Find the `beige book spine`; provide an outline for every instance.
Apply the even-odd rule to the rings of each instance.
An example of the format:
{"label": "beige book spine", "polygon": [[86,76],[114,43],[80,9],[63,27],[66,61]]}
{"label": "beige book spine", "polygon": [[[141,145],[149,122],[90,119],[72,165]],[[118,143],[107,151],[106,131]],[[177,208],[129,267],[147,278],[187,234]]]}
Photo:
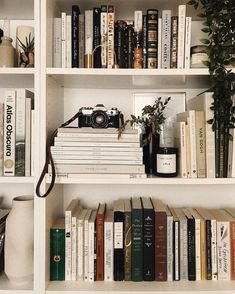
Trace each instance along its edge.
{"label": "beige book spine", "polygon": [[205,146],[206,142],[205,141],[205,116],[203,111],[196,111],[195,116],[196,114],[196,132],[195,130],[196,136],[196,144],[197,172],[198,178],[205,178],[206,176],[206,163]]}

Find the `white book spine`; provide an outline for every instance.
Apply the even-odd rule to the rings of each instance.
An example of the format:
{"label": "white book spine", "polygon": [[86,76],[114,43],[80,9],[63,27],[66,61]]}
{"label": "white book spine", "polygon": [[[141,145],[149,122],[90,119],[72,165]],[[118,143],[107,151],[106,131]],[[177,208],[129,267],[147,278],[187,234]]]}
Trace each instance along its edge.
{"label": "white book spine", "polygon": [[95,276],[94,267],[94,255],[95,247],[94,249],[95,241],[94,237],[95,239],[94,233],[95,235],[95,223],[93,222],[89,222],[88,227],[88,238],[89,242],[88,251],[88,280],[91,282],[95,281],[94,280],[94,274]]}
{"label": "white book spine", "polygon": [[102,68],[106,68],[107,66],[107,43],[108,25],[108,18],[107,11],[107,7],[106,5],[106,9],[101,10],[101,46],[102,44],[101,51],[101,66]]}
{"label": "white book spine", "polygon": [[197,178],[197,169],[196,146],[196,136],[195,115],[195,111],[189,111],[189,124],[190,148],[190,157],[191,161],[190,166],[191,169],[190,174],[192,178]]}
{"label": "white book spine", "polygon": [[120,154],[122,155],[110,155],[106,154],[98,155],[94,155],[90,154],[86,155],[78,154],[80,155],[68,154],[56,154],[52,153],[53,155],[53,159],[56,160],[117,160],[138,161],[142,161],[143,156],[142,155],[142,154],[139,155],[127,156]]}
{"label": "white book spine", "polygon": [[72,215],[71,211],[67,210],[65,212],[65,280],[71,280],[71,221]]}
{"label": "white book spine", "polygon": [[83,276],[84,258],[84,221],[82,220],[78,220],[77,227],[77,279],[81,281],[82,279],[83,281]]}
{"label": "white book spine", "polygon": [[71,31],[72,29],[71,24],[72,18],[71,20],[71,15],[67,15],[66,18],[66,66],[67,68],[71,68],[72,66],[72,35]]}
{"label": "white book spine", "polygon": [[16,94],[14,90],[6,90],[5,93],[4,117],[4,176],[14,176],[15,174],[15,125],[16,103]]}
{"label": "white book spine", "polygon": [[167,281],[173,281],[173,217],[171,216],[167,216]]}
{"label": "white book spine", "polygon": [[[27,170],[31,169],[30,170],[30,176],[34,176],[34,161],[35,155],[34,146],[35,146],[34,144],[35,140],[34,142],[35,120],[35,111],[33,110],[31,110],[31,128],[30,147],[30,157],[28,160],[27,149],[26,147],[26,160],[25,173],[27,173]],[[30,162],[30,166],[28,169],[27,165],[27,162]],[[27,142],[27,139],[26,140]]]}
{"label": "white book spine", "polygon": [[192,18],[190,17],[186,17],[185,30],[185,57],[184,61],[185,65],[185,68],[188,69],[190,68],[190,53],[191,37],[191,24]]}
{"label": "white book spine", "polygon": [[180,220],[180,280],[188,280],[188,250],[187,231],[187,222],[186,220],[182,220],[181,222]]}
{"label": "white book spine", "polygon": [[200,242],[201,236],[201,228],[200,219],[195,219],[195,247],[196,265],[196,280],[199,281],[201,280],[201,240]]}
{"label": "white book spine", "polygon": [[104,277],[105,281],[113,281],[113,253],[114,255],[113,246],[113,222],[105,222],[104,225],[104,237],[105,235],[104,242]]}
{"label": "white book spine", "polygon": [[186,5],[179,5],[178,8],[178,21],[179,19],[178,26],[178,49],[177,60],[178,60],[177,64],[177,68],[182,69],[184,68],[184,59],[185,39],[185,27],[186,9]]}
{"label": "white book spine", "polygon": [[84,133],[66,132],[62,133],[58,132],[57,137],[66,138],[95,138],[98,140],[99,138],[103,138],[107,137],[108,138],[112,138],[117,139],[117,141],[123,138],[128,139],[132,138],[136,139],[139,139],[140,137],[141,136],[137,133],[133,134],[127,134],[129,133],[124,134],[123,133],[119,139],[118,137],[118,133]]}
{"label": "white book spine", "polygon": [[89,233],[88,229],[89,221],[88,219],[85,219],[84,224],[84,280],[87,281],[88,281],[89,269],[89,254],[88,256],[89,248]]}
{"label": "white book spine", "polygon": [[139,165],[143,163],[143,161],[141,160],[117,160],[93,159],[88,160],[84,159],[75,159],[71,160],[55,159],[54,162],[56,164],[77,164],[83,164],[81,165],[90,164],[95,164],[93,165],[103,164],[112,165],[110,164],[127,165]]}
{"label": "white book spine", "polygon": [[92,55],[93,47],[93,10],[85,10],[85,55]]}
{"label": "white book spine", "polygon": [[51,151],[56,152],[69,153],[73,154],[73,152],[78,152],[78,153],[82,152],[103,153],[103,152],[107,153],[114,152],[118,153],[120,152],[127,153],[131,152],[136,153],[141,153],[143,152],[141,147],[134,148],[128,147],[129,148],[115,147],[93,147],[89,146],[81,147],[74,147],[66,146],[68,147],[58,146],[51,146]]}
{"label": "white book spine", "polygon": [[175,222],[175,236],[174,234],[175,241],[174,254],[175,258],[174,265],[175,279],[176,281],[180,279],[179,264],[180,257],[179,252],[180,248],[179,247],[179,234],[180,230],[179,226],[179,222]]}
{"label": "white book spine", "polygon": [[0,103],[0,176],[4,175],[3,174],[3,164],[4,144],[3,146],[4,138],[3,132],[4,128],[4,119],[3,121],[4,115],[4,104],[2,103]]}
{"label": "white book spine", "polygon": [[212,268],[212,280],[217,280],[218,278],[217,261],[217,229],[216,220],[211,220],[211,250]]}
{"label": "white book spine", "polygon": [[77,218],[76,216],[72,216],[71,225],[71,280],[74,281],[77,279]]}
{"label": "white book spine", "polygon": [[108,68],[112,68],[114,64],[114,11],[113,6],[109,6],[108,9],[108,38],[107,43],[108,41],[107,55],[108,59],[107,62],[107,66]]}
{"label": "white book spine", "polygon": [[62,66],[62,48],[61,44],[62,40],[62,34],[61,25],[62,27],[61,20],[62,22],[61,18],[54,18],[54,39],[53,62],[53,66],[56,68],[61,68]]}
{"label": "white book spine", "polygon": [[161,64],[162,68],[170,68],[170,48],[171,30],[171,10],[163,10],[162,13],[162,40],[161,38],[162,49],[161,47],[162,53],[161,60],[162,60]]}
{"label": "white book spine", "polygon": [[66,14],[67,13],[63,12],[61,14],[61,58],[62,68],[66,68],[67,65],[66,60],[66,55],[67,51],[66,47],[67,31],[67,19]]}
{"label": "white book spine", "polygon": [[230,235],[229,222],[227,222],[217,221],[217,251],[218,271],[218,280],[230,280],[231,273],[230,268]]}
{"label": "white book spine", "polygon": [[31,153],[31,151],[33,148],[32,136],[33,132],[32,121],[34,119],[34,115],[32,115],[34,112],[34,110],[31,110],[31,102],[32,104],[31,98],[26,98],[26,110],[25,115],[26,113],[25,126],[25,133],[26,131],[25,140],[25,176],[31,176],[31,172],[33,171],[33,166],[31,166],[31,161],[33,161],[33,157],[34,158]]}
{"label": "white book spine", "polygon": [[157,61],[158,59],[158,69],[162,68],[162,62],[161,64],[162,58],[162,18],[158,18],[158,54],[157,59],[158,57]]}
{"label": "white book spine", "polygon": [[110,151],[108,152],[82,151],[57,151],[51,150],[51,152],[54,158],[57,156],[58,158],[61,154],[61,156],[71,156],[69,157],[76,156],[82,156],[80,157],[89,156],[99,156],[99,157],[103,156],[107,158],[108,157],[114,156],[118,156],[124,158],[126,157],[139,158],[137,159],[142,158],[143,154],[142,152],[118,152],[120,151],[114,152]]}
{"label": "white book spine", "polygon": [[54,147],[55,146],[67,146],[71,147],[80,146],[90,146],[102,147],[106,146],[104,147],[139,147],[140,145],[140,143],[134,142],[95,142],[91,142],[71,141],[55,141]]}

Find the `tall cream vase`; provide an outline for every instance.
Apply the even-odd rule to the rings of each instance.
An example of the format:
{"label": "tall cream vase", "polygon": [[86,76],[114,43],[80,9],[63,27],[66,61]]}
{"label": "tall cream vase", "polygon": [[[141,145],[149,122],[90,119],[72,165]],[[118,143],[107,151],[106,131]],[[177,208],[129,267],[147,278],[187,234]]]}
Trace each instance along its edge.
{"label": "tall cream vase", "polygon": [[29,282],[33,280],[33,237],[34,229],[33,231],[34,223],[34,202],[32,196],[20,196],[14,198],[12,202],[12,208],[6,221],[5,254],[5,272],[9,280],[13,283],[17,283],[24,284]]}

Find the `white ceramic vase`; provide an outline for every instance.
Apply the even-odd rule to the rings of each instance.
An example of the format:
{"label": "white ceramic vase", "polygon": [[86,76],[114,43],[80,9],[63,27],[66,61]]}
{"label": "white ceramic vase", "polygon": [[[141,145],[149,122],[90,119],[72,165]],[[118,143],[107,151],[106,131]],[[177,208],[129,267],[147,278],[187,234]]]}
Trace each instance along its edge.
{"label": "white ceramic vase", "polygon": [[12,283],[23,284],[27,283],[33,280],[33,254],[34,212],[34,202],[32,196],[20,196],[14,198],[12,202],[12,208],[8,216],[6,221],[5,238],[5,272],[8,278]]}

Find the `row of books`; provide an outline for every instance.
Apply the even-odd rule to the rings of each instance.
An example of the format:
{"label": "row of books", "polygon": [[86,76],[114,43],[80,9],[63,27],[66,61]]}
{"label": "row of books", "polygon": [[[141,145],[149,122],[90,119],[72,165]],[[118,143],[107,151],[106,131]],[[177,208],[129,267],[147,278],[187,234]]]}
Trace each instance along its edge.
{"label": "row of books", "polygon": [[78,5],[72,5],[71,15],[61,12],[61,18],[54,18],[54,67],[70,68],[75,67],[111,68],[117,65],[121,68],[190,68],[190,54],[192,21],[191,17],[186,17],[186,5],[178,5],[178,16],[173,16],[171,10],[164,10],[160,12],[156,9],[148,9],[145,14],[139,10],[134,12],[134,20],[115,20],[115,13],[113,5],[104,5],[89,10],[85,10],[83,15],[81,12]]}
{"label": "row of books", "polygon": [[32,144],[33,132],[34,110],[34,93],[26,89],[19,88],[17,89],[9,89],[3,90],[3,101],[0,105],[0,176],[31,176],[33,171],[32,163],[33,164],[32,156],[33,142]]}
{"label": "row of books", "polygon": [[[65,128],[59,128],[54,141],[54,146],[51,146],[51,152],[54,161],[57,174],[75,173],[80,174],[104,174],[104,176],[108,174],[116,175],[125,174],[130,177],[146,178],[143,162],[143,151],[140,145],[140,137],[138,130],[130,129],[125,130],[121,137],[118,140],[118,133],[117,128],[97,128],[85,127],[81,128],[75,127],[69,127]],[[49,165],[49,172],[51,171],[51,167]]]}
{"label": "row of books", "polygon": [[[177,114],[177,121],[175,133],[176,145],[179,149],[179,169],[180,171],[179,175],[184,178],[196,178],[235,177],[235,155],[234,148],[235,144],[234,129],[230,130],[233,139],[230,141],[229,146],[222,148],[221,153],[217,150],[219,143],[216,144],[216,134],[213,129],[211,124],[207,121],[213,121],[214,116],[213,103],[213,92],[206,92],[192,98],[187,101],[187,108],[185,112]],[[219,154],[226,151],[227,149],[227,161],[218,159],[225,157],[225,154]],[[217,162],[220,161],[220,166]]]}
{"label": "row of books", "polygon": [[130,199],[120,199],[114,201],[112,210],[108,210],[105,203],[100,203],[97,209],[84,209],[78,199],[72,199],[65,211],[65,217],[57,220],[50,230],[50,280],[119,281],[143,281],[216,280],[235,280],[235,209],[175,208],[169,207],[158,199],[143,197],[134,197]]}

